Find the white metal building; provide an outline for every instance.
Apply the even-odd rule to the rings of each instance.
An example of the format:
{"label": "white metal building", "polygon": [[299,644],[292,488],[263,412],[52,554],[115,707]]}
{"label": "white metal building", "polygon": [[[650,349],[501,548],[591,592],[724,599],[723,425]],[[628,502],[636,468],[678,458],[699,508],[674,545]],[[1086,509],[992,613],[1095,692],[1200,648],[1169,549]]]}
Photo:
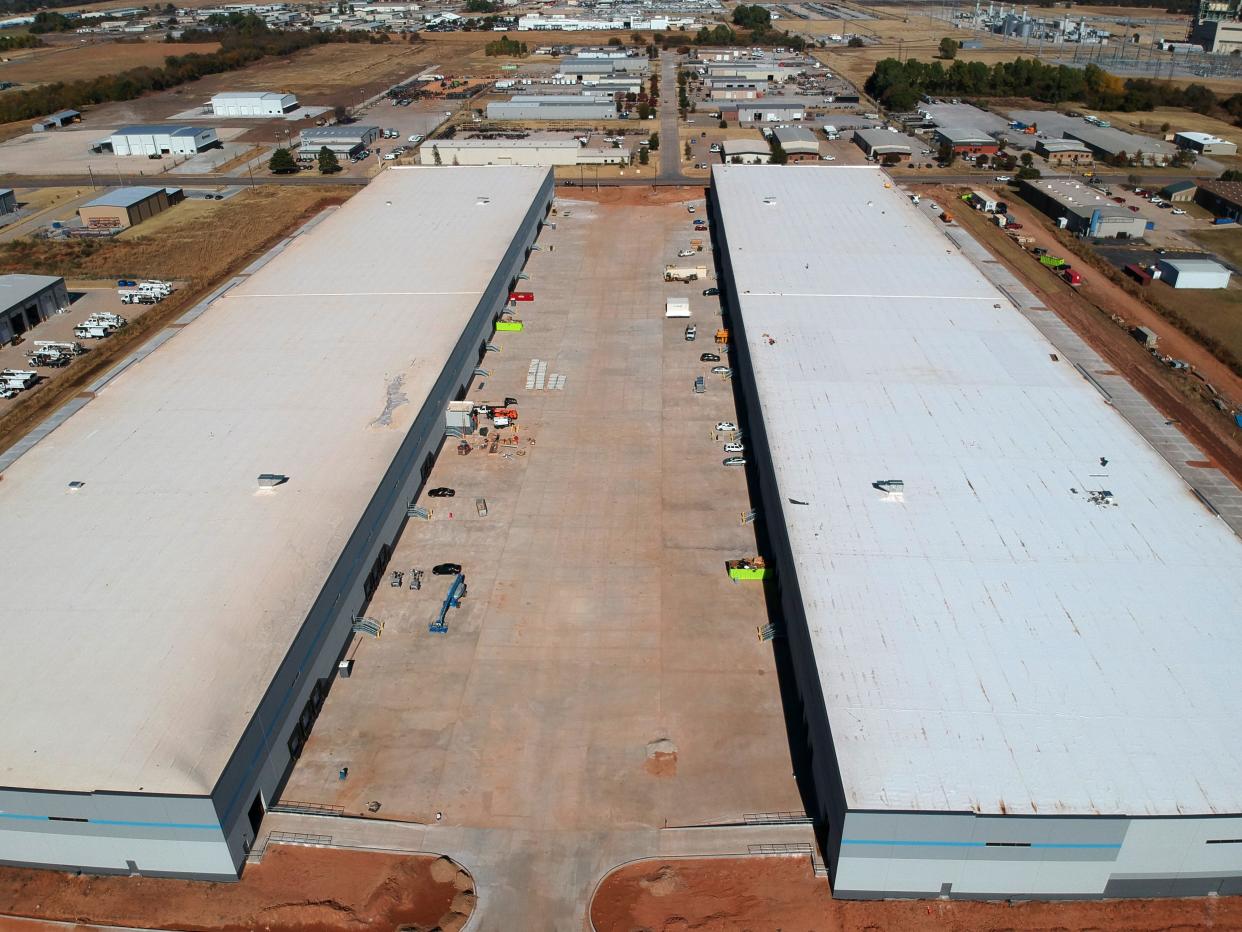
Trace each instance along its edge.
{"label": "white metal building", "polygon": [[110,136],[109,140],[113,153],[119,156],[140,155],[163,155],[172,154],[191,155],[219,145],[219,141],[216,131],[209,127],[168,124],[140,124],[121,127]]}
{"label": "white metal building", "polygon": [[519,140],[499,139],[437,139],[424,144],[417,150],[419,164],[434,165],[437,153],[442,165],[516,165],[539,166],[574,165],[578,163],[579,141],[572,139],[523,139]]}
{"label": "white metal building", "polygon": [[1188,150],[1203,154],[1218,155],[1237,155],[1237,145],[1232,142],[1208,133],[1184,131],[1175,133],[1174,142],[1179,148]]}
{"label": "white metal building", "polygon": [[23,274],[0,274],[0,344],[9,344],[15,337],[27,332],[49,317],[67,309],[70,303],[63,277]]}
{"label": "white metal building", "polygon": [[586,94],[579,96],[566,94],[554,95],[515,95],[510,100],[487,103],[486,115],[489,120],[604,120],[616,118],[616,101],[611,96]]}
{"label": "white metal building", "polygon": [[1161,273],[1161,279],[1176,289],[1227,289],[1231,275],[1230,269],[1218,262],[1204,258],[1177,258],[1161,257],[1156,264]]}
{"label": "white metal building", "polygon": [[1230,739],[1242,717],[1241,540],[1195,496],[1174,470],[882,171],[868,166],[784,168],[715,166],[711,200],[728,324],[734,333],[748,453],[755,473],[808,740],[817,817],[824,825],[835,897],[1061,898],[1242,893],[1242,744]]}
{"label": "white metal building", "polygon": [[220,92],[211,98],[211,106],[214,114],[224,116],[256,117],[271,116],[280,116],[298,108],[298,102],[296,96],[292,94],[259,91]]}
{"label": "white metal building", "polygon": [[0,690],[0,862],[92,871],[236,879],[263,817],[308,735],[350,636],[352,618],[364,614],[408,511],[443,442],[445,407],[465,391],[551,205],[554,180],[546,168],[410,168],[386,170],[338,210],[291,242],[149,356],[138,361],[7,468],[0,483],[0,532],[23,545],[5,550],[4,597],[9,619],[3,643],[9,662]]}

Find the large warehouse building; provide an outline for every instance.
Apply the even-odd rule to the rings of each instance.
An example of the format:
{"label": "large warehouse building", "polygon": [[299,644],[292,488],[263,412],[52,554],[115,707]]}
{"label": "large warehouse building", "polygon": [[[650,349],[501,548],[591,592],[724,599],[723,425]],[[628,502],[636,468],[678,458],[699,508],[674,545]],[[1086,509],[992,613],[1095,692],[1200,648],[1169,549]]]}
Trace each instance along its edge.
{"label": "large warehouse building", "polygon": [[174,202],[174,197],[170,197],[170,191],[178,192],[175,200],[180,201],[179,189],[145,186],[115,188],[93,199],[78,209],[79,218],[87,228],[94,230],[122,230],[142,222],[168,209]]}
{"label": "large warehouse building", "polygon": [[510,100],[487,103],[486,115],[489,120],[598,120],[616,118],[616,103],[611,96],[561,94],[557,95],[515,95]]}
{"label": "large warehouse building", "polygon": [[870,167],[714,167],[711,200],[728,321],[734,333],[749,455],[753,460],[812,762],[810,768],[836,897],[1064,898],[1242,893],[1242,746],[1231,739],[1242,716],[1242,637],[1236,623],[1242,598],[1242,542],[1194,496],[1176,472],[882,172]]}
{"label": "large warehouse building", "polygon": [[141,155],[191,155],[220,145],[217,134],[214,128],[167,124],[139,124],[120,127],[106,140],[113,153],[118,156]]}
{"label": "large warehouse building", "polygon": [[0,486],[0,529],[23,546],[5,550],[5,601],[31,616],[4,628],[6,671],[0,725],[0,862],[112,872],[234,880],[329,690],[356,616],[363,615],[416,495],[442,444],[447,403],[463,396],[552,203],[554,179],[546,168],[407,168],[386,170],[339,210],[293,241],[155,352],[136,362],[5,471]]}
{"label": "large warehouse building", "polygon": [[1130,238],[1137,239],[1146,236],[1147,221],[1142,215],[1117,205],[1104,193],[1082,182],[1065,178],[1026,179],[1019,183],[1022,197],[1073,233],[1080,236],[1102,239]]}

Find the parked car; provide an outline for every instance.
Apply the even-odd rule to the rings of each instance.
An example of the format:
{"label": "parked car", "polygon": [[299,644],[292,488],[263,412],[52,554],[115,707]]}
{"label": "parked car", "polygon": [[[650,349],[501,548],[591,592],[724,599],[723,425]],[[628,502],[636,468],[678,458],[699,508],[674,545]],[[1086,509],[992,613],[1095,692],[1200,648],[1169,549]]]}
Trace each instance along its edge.
{"label": "parked car", "polygon": [[433,567],[432,571],[433,575],[457,575],[461,573],[461,565],[454,563],[442,563]]}
{"label": "parked car", "polygon": [[455,491],[453,488],[445,487],[439,487],[429,490],[427,494],[430,497],[442,498],[455,496]]}
{"label": "parked car", "polygon": [[994,178],[995,183],[1006,183],[1011,181],[1012,177],[1008,175],[999,175]]}
{"label": "parked car", "polygon": [[747,463],[745,457],[736,455],[727,457],[722,460],[722,465],[727,466],[743,466]]}
{"label": "parked car", "polygon": [[711,372],[714,374],[731,374],[731,369],[727,366],[720,365],[712,367]]}
{"label": "parked car", "polygon": [[687,249],[683,249],[678,252],[678,258],[690,257],[695,254],[693,250]]}
{"label": "parked car", "polygon": [[701,362],[720,362],[720,356],[716,354],[706,352],[701,354],[700,359]]}
{"label": "parked car", "polygon": [[118,287],[136,287],[136,282],[132,280],[124,279],[118,279],[117,283]]}
{"label": "parked car", "polygon": [[1172,208],[1172,214],[1181,216],[1187,213],[1184,209],[1178,208]]}
{"label": "parked car", "polygon": [[712,143],[709,148],[711,153],[718,153],[722,152],[722,145],[719,143]]}
{"label": "parked car", "polygon": [[832,155],[827,155],[823,157],[825,161],[835,161],[836,157]]}
{"label": "parked car", "polygon": [[687,342],[694,341],[697,336],[697,327],[693,324],[687,326],[685,329],[684,338]]}
{"label": "parked car", "polygon": [[715,427],[716,431],[721,432],[730,432],[735,431],[738,429],[736,424],[732,422],[718,422]]}
{"label": "parked car", "polygon": [[732,441],[724,444],[723,451],[726,453],[731,453],[735,454],[744,452],[744,444],[740,442]]}
{"label": "parked car", "polygon": [[710,287],[702,291],[703,296],[716,296],[720,294],[719,287]]}
{"label": "parked car", "polygon": [[408,137],[408,142],[412,143],[416,143],[421,142],[425,138],[423,134],[413,134]]}
{"label": "parked car", "polygon": [[694,214],[696,211],[696,209],[694,205],[688,205],[687,208],[688,213]]}
{"label": "parked car", "polygon": [[1128,205],[1128,209],[1133,212],[1139,212],[1139,207],[1135,205]]}
{"label": "parked car", "polygon": [[1164,247],[1157,247],[1155,250],[1156,254],[1160,255],[1164,255],[1168,253],[1168,249]]}
{"label": "parked car", "polygon": [[1007,222],[1005,227],[1006,229],[1019,230],[1023,229],[1023,224],[1019,223],[1021,222],[1014,221]]}
{"label": "parked car", "polygon": [[1120,196],[1115,196],[1111,199],[1116,203],[1121,204],[1125,204],[1125,198]]}

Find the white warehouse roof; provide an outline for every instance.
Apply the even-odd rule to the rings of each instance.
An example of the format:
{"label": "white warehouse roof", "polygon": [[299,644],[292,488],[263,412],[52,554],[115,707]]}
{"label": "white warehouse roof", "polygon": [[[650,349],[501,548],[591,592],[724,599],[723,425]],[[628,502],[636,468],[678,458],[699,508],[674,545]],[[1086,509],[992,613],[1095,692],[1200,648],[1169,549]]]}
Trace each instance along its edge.
{"label": "white warehouse roof", "polygon": [[[1198,501],[1174,471],[987,280],[881,171],[867,167],[715,167],[713,176],[780,500],[789,538],[849,809],[1026,814],[1125,814],[1136,816],[1242,812],[1242,746],[1230,739],[1242,717],[1241,541]],[[890,478],[905,483],[900,497],[872,486]]]}
{"label": "white warehouse roof", "polygon": [[[210,792],[280,663],[547,177],[547,168],[391,168],[208,309],[172,340],[116,377],[93,400],[15,462],[0,481],[0,529],[22,545],[5,550],[3,591],[7,614],[0,645],[9,662],[0,692],[0,785],[72,791],[136,791],[196,795]],[[256,480],[264,472],[288,475],[288,483],[264,492]],[[408,223],[419,216],[418,236]]]}

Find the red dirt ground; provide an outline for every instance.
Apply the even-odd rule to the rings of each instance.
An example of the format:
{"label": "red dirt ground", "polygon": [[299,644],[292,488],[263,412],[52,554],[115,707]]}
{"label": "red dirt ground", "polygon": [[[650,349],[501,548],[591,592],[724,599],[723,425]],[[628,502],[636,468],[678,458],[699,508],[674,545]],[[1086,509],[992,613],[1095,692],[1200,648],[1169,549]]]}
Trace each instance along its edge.
{"label": "red dirt ground", "polygon": [[926,932],[1073,932],[1189,932],[1196,929],[1242,930],[1242,897],[1188,899],[1006,904],[957,901],[884,901],[872,902],[833,900],[826,880],[814,876],[808,859],[791,857],[648,860],[624,866],[603,880],[591,904],[591,920],[598,932],[862,932]]}
{"label": "red dirt ground", "polygon": [[276,845],[269,849],[260,864],[248,865],[239,883],[213,883],[145,878],[82,876],[52,871],[12,868],[0,869],[0,929],[29,932],[35,925],[3,919],[14,916],[103,925],[128,925],[191,932],[240,932],[261,929],[271,932],[326,932],[362,928],[378,930],[457,930],[463,926],[474,905],[473,879],[449,859]]}

